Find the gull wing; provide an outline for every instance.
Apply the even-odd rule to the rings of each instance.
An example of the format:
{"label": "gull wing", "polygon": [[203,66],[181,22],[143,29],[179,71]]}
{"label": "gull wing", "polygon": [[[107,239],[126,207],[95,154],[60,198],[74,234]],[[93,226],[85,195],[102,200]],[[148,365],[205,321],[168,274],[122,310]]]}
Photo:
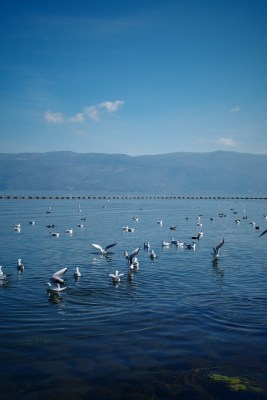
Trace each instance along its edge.
{"label": "gull wing", "polygon": [[51,277],[52,282],[63,283],[64,281],[61,277],[64,275],[68,268],[66,267],[62,269],[53,274],[52,279]]}
{"label": "gull wing", "polygon": [[267,233],[267,229],[263,231],[259,236],[259,237],[262,236]]}
{"label": "gull wing", "polygon": [[128,258],[129,258],[130,262],[131,263],[132,263],[132,259],[139,253],[140,247],[139,247],[135,249]]}
{"label": "gull wing", "polygon": [[224,245],[224,237],[220,242],[215,248],[217,252],[218,252],[220,248]]}
{"label": "gull wing", "polygon": [[100,245],[96,244],[92,244],[93,247],[99,250],[100,250],[101,254],[102,252],[103,254],[104,250]]}
{"label": "gull wing", "polygon": [[110,244],[105,247],[105,251],[106,251],[110,248],[116,245],[118,243],[114,243]]}

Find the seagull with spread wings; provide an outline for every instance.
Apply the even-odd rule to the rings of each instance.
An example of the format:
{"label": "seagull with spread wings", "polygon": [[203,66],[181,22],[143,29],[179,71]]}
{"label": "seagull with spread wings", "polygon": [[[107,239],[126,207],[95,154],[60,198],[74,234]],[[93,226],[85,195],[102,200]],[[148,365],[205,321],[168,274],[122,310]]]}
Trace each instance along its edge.
{"label": "seagull with spread wings", "polygon": [[64,275],[68,268],[66,267],[65,267],[53,274],[48,283],[47,283],[49,287],[48,290],[54,292],[60,292],[66,289],[66,287],[61,287],[60,284],[64,283],[64,279],[61,277]]}
{"label": "seagull with spread wings", "polygon": [[109,249],[117,244],[118,243],[113,243],[109,245],[108,245],[104,248],[101,246],[97,244],[92,244],[92,246],[101,252],[101,254],[106,256],[108,253],[108,249]]}
{"label": "seagull with spread wings", "polygon": [[211,254],[212,254],[214,258],[218,258],[219,256],[220,250],[221,248],[224,244],[224,237],[217,246],[213,245],[213,250]]}

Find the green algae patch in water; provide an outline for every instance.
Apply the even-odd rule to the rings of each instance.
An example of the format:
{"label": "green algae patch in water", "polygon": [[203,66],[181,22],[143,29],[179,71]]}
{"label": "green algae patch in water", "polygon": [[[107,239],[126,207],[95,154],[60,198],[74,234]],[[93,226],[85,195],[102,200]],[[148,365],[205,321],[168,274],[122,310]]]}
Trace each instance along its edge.
{"label": "green algae patch in water", "polygon": [[233,391],[240,391],[259,392],[263,392],[263,390],[261,387],[257,386],[252,382],[249,380],[245,378],[239,377],[237,376],[229,377],[225,375],[217,374],[210,374],[208,375],[210,379],[215,382],[220,382],[225,384],[227,388],[228,388]]}

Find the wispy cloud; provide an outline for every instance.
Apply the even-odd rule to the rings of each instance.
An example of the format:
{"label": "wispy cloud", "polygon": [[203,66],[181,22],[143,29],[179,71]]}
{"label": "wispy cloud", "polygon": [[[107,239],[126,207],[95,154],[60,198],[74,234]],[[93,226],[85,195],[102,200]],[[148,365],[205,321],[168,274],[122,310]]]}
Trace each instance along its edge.
{"label": "wispy cloud", "polygon": [[53,110],[47,110],[45,113],[45,118],[47,122],[56,124],[57,123],[62,123],[64,121],[64,117],[62,113],[51,111]]}
{"label": "wispy cloud", "polygon": [[45,112],[45,118],[47,122],[52,123],[60,123],[64,122],[79,123],[83,123],[87,117],[91,120],[98,121],[102,118],[102,114],[105,113],[109,114],[117,112],[124,104],[125,102],[121,100],[117,100],[113,102],[111,101],[105,101],[100,103],[96,105],[85,106],[83,110],[72,117],[68,118],[64,117],[63,113],[56,112],[49,110]]}
{"label": "wispy cloud", "polygon": [[216,143],[220,145],[220,146],[227,147],[233,147],[238,143],[232,138],[230,138],[222,137],[217,140],[216,139]]}
{"label": "wispy cloud", "polygon": [[240,106],[235,106],[237,107],[233,107],[230,111],[232,113],[236,113],[241,111],[241,110]]}
{"label": "wispy cloud", "polygon": [[98,106],[99,108],[103,108],[108,112],[116,112],[119,108],[123,106],[124,102],[125,101],[118,100],[114,102],[112,102],[108,101],[100,103]]}
{"label": "wispy cloud", "polygon": [[77,114],[69,119],[69,121],[74,123],[79,122],[83,122],[84,120],[84,114],[82,113],[77,113]]}

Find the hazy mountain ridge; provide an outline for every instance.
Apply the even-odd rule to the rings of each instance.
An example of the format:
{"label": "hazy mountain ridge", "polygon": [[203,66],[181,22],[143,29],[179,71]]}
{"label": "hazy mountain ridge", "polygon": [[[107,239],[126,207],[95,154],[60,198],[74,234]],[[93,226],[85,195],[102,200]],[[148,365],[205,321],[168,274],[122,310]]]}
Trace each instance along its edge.
{"label": "hazy mountain ridge", "polygon": [[187,153],[183,152],[155,155],[129,156],[124,154],[80,153],[61,151],[63,152],[5,154],[0,154],[0,190],[8,192],[10,190],[47,190],[71,192],[78,191],[93,194],[121,194],[170,195],[189,194],[260,195],[267,195],[267,155],[260,155],[222,151],[207,153]]}

